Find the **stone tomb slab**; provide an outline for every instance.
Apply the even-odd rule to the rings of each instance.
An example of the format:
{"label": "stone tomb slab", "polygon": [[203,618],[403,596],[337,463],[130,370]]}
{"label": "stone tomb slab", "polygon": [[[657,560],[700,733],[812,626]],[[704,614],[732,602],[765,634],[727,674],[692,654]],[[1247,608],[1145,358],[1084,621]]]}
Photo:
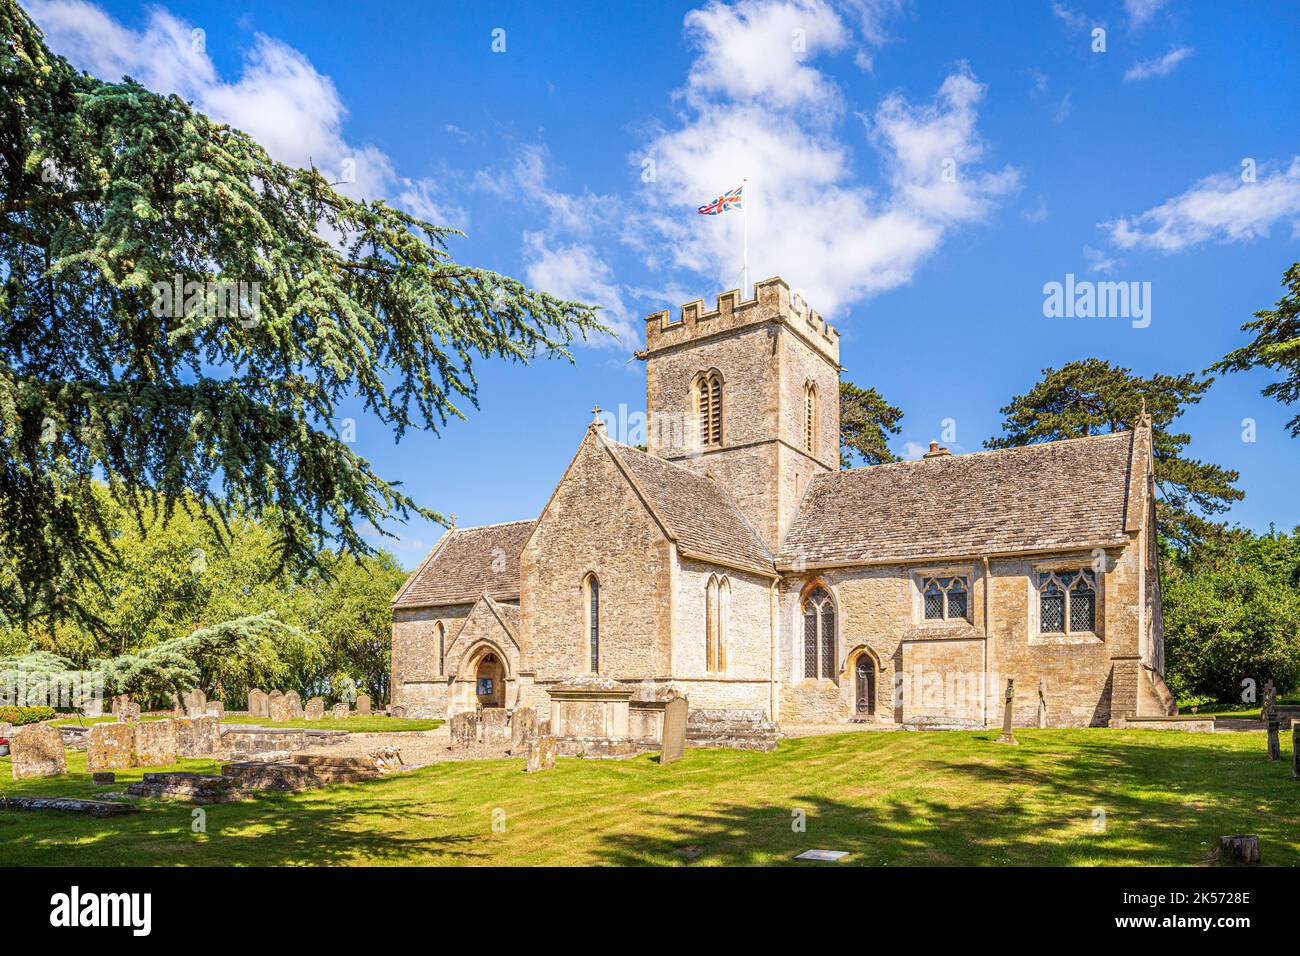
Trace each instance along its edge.
{"label": "stone tomb slab", "polygon": [[67,773],[65,752],[62,735],[58,729],[49,724],[37,724],[21,728],[10,738],[11,770],[14,779],[34,778],[59,775]]}

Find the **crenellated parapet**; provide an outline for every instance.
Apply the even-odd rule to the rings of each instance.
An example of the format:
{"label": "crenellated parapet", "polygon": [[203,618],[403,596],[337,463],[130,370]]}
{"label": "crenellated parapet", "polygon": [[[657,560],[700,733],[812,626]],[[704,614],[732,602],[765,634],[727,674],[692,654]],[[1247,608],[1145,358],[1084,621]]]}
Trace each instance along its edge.
{"label": "crenellated parapet", "polygon": [[753,298],[743,300],[739,289],[723,292],[717,296],[715,308],[707,312],[702,299],[683,304],[675,319],[669,309],[647,315],[646,354],[650,354],[763,323],[776,323],[786,327],[835,365],[839,367],[839,333],[803,300],[792,293],[788,284],[779,276],[755,283]]}

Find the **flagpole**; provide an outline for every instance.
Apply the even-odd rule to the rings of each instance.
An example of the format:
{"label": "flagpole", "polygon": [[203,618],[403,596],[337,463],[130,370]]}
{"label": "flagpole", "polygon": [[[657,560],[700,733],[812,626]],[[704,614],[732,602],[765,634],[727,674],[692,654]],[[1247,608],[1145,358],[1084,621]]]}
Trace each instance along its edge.
{"label": "flagpole", "polygon": [[[747,249],[748,245],[747,213],[748,207],[748,197],[744,197],[741,204],[742,208],[743,228],[743,265],[741,299],[745,300],[749,294],[748,265]],[[748,180],[742,180],[742,188],[746,186]]]}

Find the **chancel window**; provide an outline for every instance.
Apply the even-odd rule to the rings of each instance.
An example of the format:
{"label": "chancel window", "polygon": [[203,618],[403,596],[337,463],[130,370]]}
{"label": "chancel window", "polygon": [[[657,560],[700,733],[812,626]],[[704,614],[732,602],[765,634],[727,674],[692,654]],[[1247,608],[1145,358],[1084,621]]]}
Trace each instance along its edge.
{"label": "chancel window", "polygon": [[816,386],[811,382],[807,382],[805,388],[804,448],[811,452],[815,452],[817,424],[817,401]]}
{"label": "chancel window", "polygon": [[1090,568],[1082,570],[1042,572],[1038,574],[1038,589],[1040,597],[1039,633],[1093,633],[1096,627],[1096,576]]}
{"label": "chancel window", "polygon": [[721,445],[722,431],[723,395],[721,374],[712,370],[697,377],[694,388],[694,398],[698,424],[699,444],[707,446]]}
{"label": "chancel window", "polygon": [[445,676],[445,629],[443,624],[440,620],[436,626],[438,654],[438,676]]}
{"label": "chancel window", "polygon": [[589,642],[590,670],[593,674],[599,672],[600,587],[599,579],[592,573],[585,580],[586,599],[585,604]]}
{"label": "chancel window", "polygon": [[730,602],[730,589],[729,578],[723,577],[711,576],[706,587],[705,654],[706,670],[710,672],[723,672],[726,668],[726,636]]}
{"label": "chancel window", "polygon": [[804,637],[804,676],[808,678],[835,678],[836,636],[835,625],[835,610],[829,592],[819,586],[807,595],[803,605]]}
{"label": "chancel window", "polygon": [[967,577],[959,576],[925,578],[922,589],[924,618],[928,620],[964,620],[968,618],[969,600],[969,589]]}

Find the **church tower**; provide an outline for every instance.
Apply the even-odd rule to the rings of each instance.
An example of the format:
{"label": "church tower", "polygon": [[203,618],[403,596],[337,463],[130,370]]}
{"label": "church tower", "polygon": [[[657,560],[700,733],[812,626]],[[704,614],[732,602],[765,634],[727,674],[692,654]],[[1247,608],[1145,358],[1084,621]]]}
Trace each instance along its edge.
{"label": "church tower", "polygon": [[675,322],[667,310],[646,317],[648,452],[712,477],[728,493],[769,549],[776,552],[813,474],[839,470],[839,333],[792,293],[785,280],[774,278],[757,283],[753,299],[741,300],[739,289],[720,294],[715,309],[706,313],[702,299],[684,305]]}

